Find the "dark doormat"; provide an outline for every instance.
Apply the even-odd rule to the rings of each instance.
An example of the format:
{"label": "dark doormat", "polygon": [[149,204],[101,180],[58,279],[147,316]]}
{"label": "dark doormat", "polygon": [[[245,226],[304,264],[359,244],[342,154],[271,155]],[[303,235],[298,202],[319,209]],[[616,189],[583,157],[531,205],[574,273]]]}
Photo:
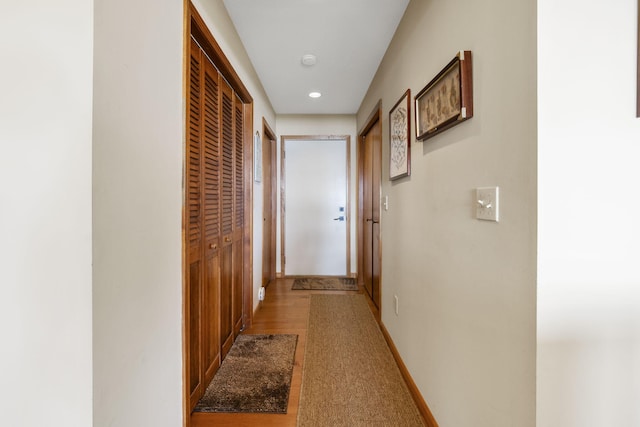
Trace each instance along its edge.
{"label": "dark doormat", "polygon": [[342,290],[355,291],[359,289],[354,278],[348,277],[299,277],[294,280],[292,290]]}
{"label": "dark doormat", "polygon": [[194,412],[272,413],[286,414],[288,403],[295,352],[298,336],[286,334],[276,335],[239,335],[207,389],[203,397],[195,407]]}

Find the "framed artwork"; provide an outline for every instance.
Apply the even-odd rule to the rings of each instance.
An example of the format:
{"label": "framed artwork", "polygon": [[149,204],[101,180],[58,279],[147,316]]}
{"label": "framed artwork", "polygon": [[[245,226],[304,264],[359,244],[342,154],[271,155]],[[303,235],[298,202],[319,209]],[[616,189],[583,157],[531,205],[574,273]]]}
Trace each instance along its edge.
{"label": "framed artwork", "polygon": [[408,89],[394,106],[389,113],[390,149],[390,158],[389,171],[390,181],[411,175],[410,174],[410,117],[411,119],[410,108],[411,98],[410,89]]}
{"label": "framed artwork", "polygon": [[461,51],[415,96],[416,128],[416,139],[425,140],[432,137],[445,130],[473,117],[472,57],[471,51]]}
{"label": "framed artwork", "polygon": [[255,182],[261,182],[262,178],[262,147],[260,135],[257,130],[254,137],[254,178]]}

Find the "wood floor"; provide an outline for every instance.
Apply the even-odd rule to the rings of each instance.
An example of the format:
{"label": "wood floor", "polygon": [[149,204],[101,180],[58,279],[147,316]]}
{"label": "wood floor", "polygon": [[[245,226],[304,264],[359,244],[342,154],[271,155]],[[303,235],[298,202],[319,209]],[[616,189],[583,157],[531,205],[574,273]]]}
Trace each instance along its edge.
{"label": "wood floor", "polygon": [[250,334],[298,334],[298,344],[296,350],[292,381],[287,414],[241,414],[219,413],[193,413],[191,419],[191,427],[230,426],[240,427],[245,426],[284,427],[296,425],[300,392],[310,299],[310,295],[319,293],[334,294],[358,293],[362,291],[330,291],[290,290],[294,279],[278,279],[267,287],[265,300],[259,306],[255,313],[252,327],[243,332]]}

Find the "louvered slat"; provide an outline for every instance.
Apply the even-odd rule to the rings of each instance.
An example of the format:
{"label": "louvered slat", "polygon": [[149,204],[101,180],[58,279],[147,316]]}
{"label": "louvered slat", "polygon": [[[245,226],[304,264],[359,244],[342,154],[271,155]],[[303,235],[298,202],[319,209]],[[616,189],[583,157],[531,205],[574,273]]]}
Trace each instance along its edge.
{"label": "louvered slat", "polygon": [[243,139],[243,116],[242,105],[239,99],[237,98],[235,114],[235,227],[239,228],[243,227],[244,217],[244,182],[243,178],[244,164]]}
{"label": "louvered slat", "polygon": [[201,149],[201,108],[200,104],[201,100],[201,96],[200,71],[201,67],[199,56],[192,54],[190,62],[189,101],[189,106],[190,110],[189,119],[188,166],[187,164],[188,176],[188,225],[189,247],[196,248],[200,245],[201,239],[201,226],[200,222],[201,212],[200,192],[201,180],[201,169],[200,165]]}
{"label": "louvered slat", "polygon": [[222,161],[223,165],[222,170],[222,234],[225,235],[232,232],[233,226],[233,179],[234,175],[233,152],[234,141],[233,128],[233,100],[229,93],[222,91],[222,152],[223,156]]}
{"label": "louvered slat", "polygon": [[[211,67],[211,71],[207,68],[205,73],[204,96],[204,192],[205,203],[204,220],[205,240],[216,239],[219,235],[220,224],[219,191],[219,172],[220,168],[219,149],[219,114],[218,75],[216,70]],[[217,73],[212,76],[212,72]]]}

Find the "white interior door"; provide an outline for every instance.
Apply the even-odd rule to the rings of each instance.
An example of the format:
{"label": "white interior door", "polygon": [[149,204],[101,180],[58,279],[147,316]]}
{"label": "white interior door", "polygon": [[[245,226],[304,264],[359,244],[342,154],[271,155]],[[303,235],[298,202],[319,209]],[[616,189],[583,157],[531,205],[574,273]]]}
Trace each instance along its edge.
{"label": "white interior door", "polygon": [[285,275],[347,275],[347,270],[347,153],[347,140],[288,140],[284,140],[285,157]]}

